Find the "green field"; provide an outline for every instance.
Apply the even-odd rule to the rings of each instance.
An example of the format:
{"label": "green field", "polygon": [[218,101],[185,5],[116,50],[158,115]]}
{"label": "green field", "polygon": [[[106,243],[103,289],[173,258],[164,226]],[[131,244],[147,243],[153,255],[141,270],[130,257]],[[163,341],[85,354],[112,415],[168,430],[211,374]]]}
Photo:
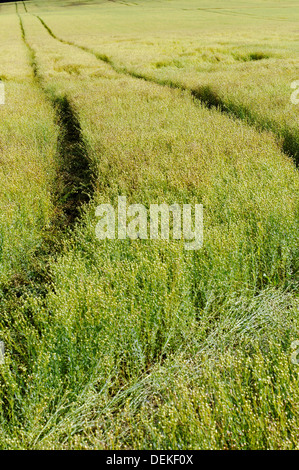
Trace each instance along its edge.
{"label": "green field", "polygon": [[[0,84],[5,86],[5,104],[0,106],[0,339],[5,344],[5,357],[0,366],[0,449],[299,449],[299,365],[292,358],[292,343],[299,339],[298,261],[299,257],[299,105],[291,101],[292,83],[299,80],[299,6],[295,0],[189,0],[79,1],[37,0],[0,4]],[[199,250],[185,250],[183,240],[146,239],[98,240],[94,231],[98,221],[95,212],[100,203],[116,206],[119,196],[126,196],[129,204],[204,204],[204,243]]]}

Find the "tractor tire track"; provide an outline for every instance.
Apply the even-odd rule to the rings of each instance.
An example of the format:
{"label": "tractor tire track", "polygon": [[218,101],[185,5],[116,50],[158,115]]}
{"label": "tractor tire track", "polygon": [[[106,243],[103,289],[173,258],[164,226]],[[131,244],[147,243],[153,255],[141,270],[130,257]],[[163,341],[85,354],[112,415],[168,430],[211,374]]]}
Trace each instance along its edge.
{"label": "tractor tire track", "polygon": [[[12,364],[8,365],[8,371],[11,367],[15,375],[19,376],[21,370],[26,370],[26,374],[33,374],[34,367],[31,362],[31,350],[20,325],[30,327],[31,337],[43,338],[45,333],[43,325],[37,317],[34,305],[46,308],[48,294],[55,291],[52,267],[56,257],[62,253],[66,235],[80,219],[82,206],[90,201],[93,193],[93,172],[78,119],[67,96],[57,96],[48,90],[39,71],[35,52],[28,42],[23,22],[17,4],[15,4],[17,16],[19,20],[22,40],[27,49],[32,72],[30,79],[30,85],[39,89],[55,111],[59,134],[58,138],[57,151],[58,168],[56,177],[58,189],[52,194],[52,201],[55,211],[50,227],[43,230],[42,241],[32,254],[25,269],[20,273],[16,270],[6,282],[0,286],[0,313],[2,317],[1,327],[10,339],[5,339],[10,356],[14,358]],[[4,396],[3,406],[3,415],[6,421],[11,422],[11,410],[13,405]],[[25,387],[17,393],[26,401],[28,389]],[[16,315],[21,319],[16,322]]]}
{"label": "tractor tire track", "polygon": [[169,80],[157,79],[144,74],[131,71],[123,67],[116,65],[111,58],[104,54],[99,53],[87,47],[62,39],[55,35],[50,28],[41,17],[37,15],[32,15],[36,17],[47,31],[51,37],[64,44],[75,47],[94,56],[99,60],[109,65],[115,72],[152,83],[170,88],[177,89],[189,92],[194,99],[209,109],[215,108],[222,113],[238,119],[257,129],[259,131],[269,130],[274,134],[282,148],[283,152],[292,159],[297,167],[299,166],[299,133],[296,131],[287,127],[279,129],[276,123],[270,119],[261,119],[245,105],[225,101],[211,86],[207,85],[198,86],[197,88],[190,88],[182,84]]}
{"label": "tractor tire track", "polygon": [[48,91],[39,72],[35,51],[28,42],[22,19],[18,13],[22,37],[27,48],[34,77],[38,85],[42,90],[46,98],[51,104],[55,110],[57,122],[59,129],[58,158],[60,167],[59,169],[58,182],[59,192],[56,196],[62,214],[61,221],[58,225],[65,226],[65,224],[69,227],[80,217],[81,211],[81,206],[89,202],[93,191],[93,183],[95,174],[93,166],[88,156],[88,152],[86,144],[82,135],[81,127],[76,112],[72,106],[67,96],[55,95],[53,91]]}
{"label": "tractor tire track", "polygon": [[[55,190],[52,195],[54,214],[49,228],[45,228],[41,246],[37,248],[32,258],[32,264],[28,269],[28,275],[21,276],[16,283],[14,279],[1,289],[1,301],[7,312],[15,310],[17,306],[21,306],[28,295],[33,295],[42,300],[46,297],[52,284],[50,264],[52,258],[57,256],[62,250],[65,237],[80,219],[83,205],[89,203],[93,195],[95,171],[89,157],[77,116],[71,104],[66,96],[56,96],[45,87],[42,77],[39,72],[35,52],[28,42],[23,22],[16,4],[16,9],[19,20],[22,38],[27,49],[35,83],[42,91],[46,99],[54,109],[59,132],[57,147],[57,155],[58,167],[55,182]],[[27,316],[35,327],[39,329],[34,323],[34,316],[28,311]]]}

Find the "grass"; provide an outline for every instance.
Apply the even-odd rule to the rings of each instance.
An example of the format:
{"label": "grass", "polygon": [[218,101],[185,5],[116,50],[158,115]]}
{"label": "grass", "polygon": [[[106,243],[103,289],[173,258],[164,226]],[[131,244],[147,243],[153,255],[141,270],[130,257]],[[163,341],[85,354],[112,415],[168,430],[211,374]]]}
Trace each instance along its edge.
{"label": "grass", "polygon": [[[283,149],[298,163],[298,133],[296,125],[298,118],[298,108],[290,102],[291,84],[298,76],[298,32],[296,28],[296,19],[299,11],[294,2],[282,8],[275,3],[261,5],[254,2],[244,2],[241,8],[232,5],[228,8],[221,7],[215,2],[208,9],[206,4],[197,9],[197,2],[189,0],[183,9],[181,2],[164,3],[164,16],[160,14],[160,4],[155,2],[147,3],[142,10],[139,6],[130,5],[130,15],[123,4],[110,15],[111,7],[105,6],[101,9],[101,15],[93,15],[91,26],[84,19],[89,11],[86,7],[82,17],[73,12],[69,28],[64,22],[64,15],[47,15],[47,24],[53,33],[58,37],[87,48],[99,57],[107,61],[117,70],[174,87],[191,90],[194,96],[210,105],[220,106],[223,110],[249,122],[259,128],[272,130],[282,142]],[[151,26],[145,28],[139,16],[145,11],[149,17]]]}
{"label": "grass", "polygon": [[[6,51],[0,72],[14,92],[15,108],[13,120],[10,108],[3,105],[1,126],[6,122],[14,137],[0,133],[4,157],[14,162],[9,168],[11,188],[3,177],[3,208],[9,195],[13,205],[23,210],[13,212],[18,230],[11,230],[9,211],[3,212],[3,230],[12,255],[4,251],[1,267],[1,331],[6,344],[6,360],[0,371],[0,448],[5,449],[290,449],[298,448],[298,368],[290,362],[290,344],[298,335],[298,171],[282,140],[282,126],[292,134],[291,120],[284,95],[280,107],[270,99],[270,88],[259,85],[278,62],[282,65],[274,89],[279,102],[279,88],[297,69],[289,31],[292,15],[273,1],[261,9],[261,2],[231,3],[222,16],[209,13],[207,22],[194,14],[195,1],[151,2],[75,5],[64,2],[29,2],[26,10],[6,5],[1,34],[18,56],[18,70],[12,66]],[[131,203],[204,203],[204,248],[188,253],[180,241],[98,241],[95,237],[95,209],[100,202],[116,204],[118,195],[125,195]],[[234,90],[223,90],[220,109],[193,93],[198,76],[210,93],[210,75],[226,74],[238,82],[242,69],[248,80],[255,70],[251,102],[245,91],[236,97]],[[260,35],[255,16],[271,15],[271,20],[263,20],[269,35],[267,49],[246,44],[236,48],[218,43],[224,40],[237,43],[250,32]],[[21,272],[33,280],[15,294],[13,280]],[[179,53],[197,45],[196,59],[178,59]],[[220,54],[220,63],[213,72],[215,54]],[[203,70],[195,72],[194,65],[202,62]],[[236,111],[242,106],[251,118]],[[201,1],[201,8],[211,9],[211,5]],[[26,104],[19,99],[25,89]],[[220,35],[216,30],[220,23],[224,27]],[[26,108],[26,126],[21,126]],[[279,24],[274,35],[272,22]],[[283,73],[288,63],[290,75]],[[197,31],[206,39],[203,45]],[[263,106],[263,117],[256,109]],[[262,118],[272,125],[262,125]]]}
{"label": "grass", "polygon": [[[1,67],[6,95],[6,105],[1,107],[1,132],[0,136],[1,148],[1,167],[0,172],[1,186],[1,283],[5,286],[10,283],[29,282],[31,276],[29,267],[32,262],[32,257],[42,245],[45,231],[50,227],[55,209],[52,194],[55,183],[56,151],[57,129],[53,120],[53,110],[46,101],[43,95],[34,83],[34,78],[26,57],[26,50],[21,41],[21,34],[17,17],[12,15],[0,19],[2,24],[1,31],[1,42],[4,46],[1,52]],[[13,68],[10,58],[13,54],[15,58],[15,65]],[[10,34],[6,34],[6,27]]]}

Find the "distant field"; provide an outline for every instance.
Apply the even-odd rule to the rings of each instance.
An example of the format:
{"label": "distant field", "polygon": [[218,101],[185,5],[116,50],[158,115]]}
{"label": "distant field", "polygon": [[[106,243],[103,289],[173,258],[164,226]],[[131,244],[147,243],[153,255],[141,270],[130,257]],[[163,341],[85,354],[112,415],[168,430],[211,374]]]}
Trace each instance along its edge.
{"label": "distant field", "polygon": [[[35,1],[0,4],[0,79],[5,87],[5,105],[0,105],[0,338],[5,344],[5,361],[0,367],[0,449],[298,449],[299,419],[299,367],[291,361],[292,342],[299,339],[298,279],[299,195],[299,105],[291,101],[292,83],[299,80],[299,2],[198,0],[74,1]],[[181,240],[97,240],[95,208],[101,203],[117,205],[118,196],[126,196],[129,204],[204,204],[204,243],[201,249],[187,252]]]}

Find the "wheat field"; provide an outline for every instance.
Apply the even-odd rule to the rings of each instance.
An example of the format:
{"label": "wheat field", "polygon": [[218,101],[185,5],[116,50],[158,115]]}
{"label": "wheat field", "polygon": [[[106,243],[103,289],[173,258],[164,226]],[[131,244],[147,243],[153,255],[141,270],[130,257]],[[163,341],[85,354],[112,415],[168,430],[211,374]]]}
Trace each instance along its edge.
{"label": "wheat field", "polygon": [[[299,109],[292,84],[299,80],[299,10],[297,2],[272,0],[190,0],[78,1],[36,0],[0,3],[0,82],[5,88],[5,103],[0,107],[0,338],[5,346],[5,359],[0,365],[0,449],[112,450],[125,449],[298,449],[299,421],[299,365],[292,359],[292,343],[299,339],[298,259],[299,219],[298,215]],[[129,204],[202,204],[204,213],[204,240],[201,250],[185,251],[183,240],[117,239],[96,239],[96,208],[101,204],[117,205],[118,196],[126,196]]]}

